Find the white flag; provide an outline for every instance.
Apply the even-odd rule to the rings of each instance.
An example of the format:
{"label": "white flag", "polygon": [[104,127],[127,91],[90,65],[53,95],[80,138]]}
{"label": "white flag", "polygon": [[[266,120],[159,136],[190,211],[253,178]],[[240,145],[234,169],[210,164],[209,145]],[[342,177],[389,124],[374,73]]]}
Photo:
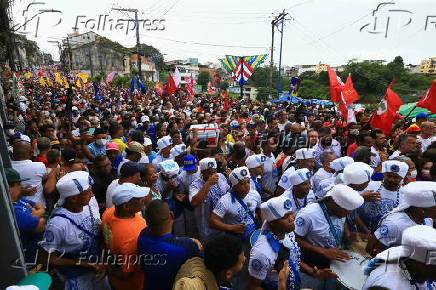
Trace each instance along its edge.
{"label": "white flag", "polygon": [[181,75],[177,67],[176,66],[173,77],[176,87],[179,87],[179,85],[181,81]]}

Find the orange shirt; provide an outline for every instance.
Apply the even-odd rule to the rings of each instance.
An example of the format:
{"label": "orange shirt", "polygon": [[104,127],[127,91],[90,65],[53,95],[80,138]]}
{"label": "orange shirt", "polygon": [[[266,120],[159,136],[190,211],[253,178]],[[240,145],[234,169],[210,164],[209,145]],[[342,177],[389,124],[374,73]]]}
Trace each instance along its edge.
{"label": "orange shirt", "polygon": [[139,261],[136,257],[137,253],[137,240],[140,233],[146,226],[146,223],[143,217],[137,213],[133,219],[122,219],[118,218],[114,215],[115,211],[115,207],[113,206],[105,210],[102,217],[102,223],[101,225],[106,248],[110,249],[113,255],[115,255],[117,261],[123,260],[121,268],[123,272],[134,272],[133,276],[128,280],[124,281],[120,280],[113,276],[109,276],[109,279],[114,289],[120,290],[131,289],[133,290],[138,289],[138,290],[143,289],[143,283],[144,275],[140,267]]}

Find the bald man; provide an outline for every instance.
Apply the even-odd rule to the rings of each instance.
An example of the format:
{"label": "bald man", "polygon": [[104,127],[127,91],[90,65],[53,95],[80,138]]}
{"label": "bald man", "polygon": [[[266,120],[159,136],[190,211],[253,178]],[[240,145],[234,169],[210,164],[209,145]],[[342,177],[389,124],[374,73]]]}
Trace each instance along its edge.
{"label": "bald man", "polygon": [[421,142],[422,153],[426,151],[428,146],[431,145],[431,137],[433,137],[436,132],[435,133],[436,126],[434,122],[426,121],[421,124],[420,129],[421,127],[421,132],[417,137]]}

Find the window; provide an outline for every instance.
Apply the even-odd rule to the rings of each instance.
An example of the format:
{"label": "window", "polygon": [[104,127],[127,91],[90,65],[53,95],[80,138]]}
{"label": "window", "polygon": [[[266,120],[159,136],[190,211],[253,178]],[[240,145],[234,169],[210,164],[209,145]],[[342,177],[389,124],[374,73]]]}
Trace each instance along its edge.
{"label": "window", "polygon": [[105,57],[101,55],[99,57],[99,64],[100,66],[104,66],[105,64]]}
{"label": "window", "polygon": [[86,55],[85,60],[86,58],[86,65],[89,66],[90,66],[90,55]]}
{"label": "window", "polygon": [[76,66],[80,66],[80,56],[79,55],[75,55],[75,64]]}

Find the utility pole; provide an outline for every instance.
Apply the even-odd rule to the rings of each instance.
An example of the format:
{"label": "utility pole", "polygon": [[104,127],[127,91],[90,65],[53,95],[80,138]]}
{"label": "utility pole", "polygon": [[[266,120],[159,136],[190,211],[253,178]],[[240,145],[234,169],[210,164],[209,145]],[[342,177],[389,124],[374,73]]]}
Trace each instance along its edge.
{"label": "utility pole", "polygon": [[140,48],[139,29],[138,13],[138,9],[134,9],[116,8],[112,8],[112,10],[122,11],[129,12],[134,12],[135,14],[136,33],[136,40],[137,58],[137,65],[139,73],[139,76],[141,76],[141,61]]}
{"label": "utility pole", "polygon": [[[274,65],[273,61],[274,41],[274,36],[275,28],[279,22],[284,21],[284,19],[287,14],[284,9],[282,13],[281,13],[277,16],[271,21],[272,29],[272,35],[271,54],[270,67],[269,86],[269,98],[272,98],[272,87],[273,69],[273,65]],[[280,65],[281,63],[281,47],[280,49]],[[283,38],[283,27],[281,32],[282,34],[281,38],[282,37]],[[280,66],[279,68],[279,80],[280,78]]]}

